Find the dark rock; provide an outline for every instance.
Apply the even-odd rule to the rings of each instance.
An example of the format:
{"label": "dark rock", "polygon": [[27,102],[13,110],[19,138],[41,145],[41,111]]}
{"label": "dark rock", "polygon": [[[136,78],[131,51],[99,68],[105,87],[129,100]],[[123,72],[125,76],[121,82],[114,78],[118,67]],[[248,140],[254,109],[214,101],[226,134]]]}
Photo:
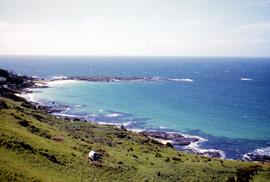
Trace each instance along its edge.
{"label": "dark rock", "polygon": [[29,150],[30,152],[35,153],[33,147],[32,146],[28,144],[23,142],[19,142],[20,147],[21,147],[25,150]]}
{"label": "dark rock", "polygon": [[261,167],[256,165],[254,166],[245,167],[237,169],[236,173],[237,179],[237,181],[242,182],[246,182],[251,180],[254,175]]}
{"label": "dark rock", "polygon": [[26,101],[27,102],[23,102],[21,106],[28,108],[33,109],[36,107],[30,103]]}
{"label": "dark rock", "polygon": [[39,121],[41,121],[45,118],[37,114],[33,114],[33,115],[35,118],[36,119]]}
{"label": "dark rock", "polygon": [[99,143],[105,144],[111,147],[113,146],[113,144],[111,140],[107,138],[103,137],[95,137],[93,140],[94,142]]}
{"label": "dark rock", "polygon": [[174,148],[172,144],[169,142],[167,142],[166,145],[167,147]]}
{"label": "dark rock", "polygon": [[36,127],[32,125],[30,127],[30,131],[33,133],[39,133],[40,132],[39,128]]}
{"label": "dark rock", "polygon": [[6,82],[10,84],[15,84],[16,86],[20,86],[24,83],[24,79],[21,77],[13,75],[10,75],[6,77]]}
{"label": "dark rock", "polygon": [[3,101],[0,101],[0,109],[8,109],[8,105]]}
{"label": "dark rock", "polygon": [[172,157],[172,160],[177,161],[182,161],[182,159],[178,157]]}
{"label": "dark rock", "polygon": [[165,162],[170,162],[170,158],[168,156],[165,160]]}
{"label": "dark rock", "polygon": [[121,131],[120,132],[116,132],[115,135],[119,138],[123,138],[127,137],[127,134]]}
{"label": "dark rock", "polygon": [[134,154],[133,153],[132,157],[138,159],[138,156]]}
{"label": "dark rock", "polygon": [[0,96],[5,97],[11,99],[15,101],[22,101],[22,102],[26,101],[25,99],[17,96],[14,94],[18,93],[18,90],[11,89],[9,88],[5,88],[0,86]]}
{"label": "dark rock", "polygon": [[22,120],[18,122],[21,126],[26,127],[30,126],[28,121],[24,120]]}
{"label": "dark rock", "polygon": [[94,165],[96,167],[102,167],[103,165],[101,162],[97,161],[92,161],[92,165]]}
{"label": "dark rock", "polygon": [[47,132],[44,131],[40,133],[39,136],[46,137],[44,138],[50,139],[51,137],[51,135]]}
{"label": "dark rock", "polygon": [[161,146],[161,147],[164,146],[162,143],[153,139],[152,140],[151,138],[150,143]]}
{"label": "dark rock", "polygon": [[265,155],[254,153],[249,153],[244,155],[246,156],[243,158],[245,161],[255,161],[266,162],[270,162],[270,157],[269,155]]}
{"label": "dark rock", "polygon": [[[160,131],[144,131],[140,133],[146,136],[149,136],[155,138],[161,139],[170,140],[175,136],[166,132]],[[179,134],[179,136],[177,137],[183,137],[183,136]],[[178,135],[178,134],[174,134],[177,135]]]}
{"label": "dark rock", "polygon": [[[176,133],[171,133],[160,131],[144,131],[140,133],[144,135],[145,136],[151,137],[153,138],[166,140],[170,140],[172,141],[171,145],[184,145],[188,145],[199,140],[198,138],[184,137],[183,135]],[[168,144],[169,145],[170,147],[170,144]]]}
{"label": "dark rock", "polygon": [[204,151],[204,152],[194,149],[185,149],[184,151],[188,153],[190,153],[206,157],[207,160],[211,158],[222,158],[224,157],[221,152],[221,151],[216,150],[212,150]]}
{"label": "dark rock", "polygon": [[44,156],[49,160],[54,163],[61,164],[54,155],[51,155],[45,152],[40,152],[40,154]]}
{"label": "dark rock", "polygon": [[155,138],[167,140],[180,140],[185,137],[180,134],[176,133],[170,133],[162,131],[144,131],[140,133],[146,136],[149,136]]}
{"label": "dark rock", "polygon": [[122,124],[120,128],[121,129],[125,131],[127,131],[127,130]]}
{"label": "dark rock", "polygon": [[25,143],[22,141],[15,141],[17,140],[13,141],[12,140],[8,141],[4,141],[0,144],[3,146],[4,146],[9,149],[12,148],[20,151],[22,150],[26,150],[32,153],[35,153],[35,151],[33,147],[29,144]]}
{"label": "dark rock", "polygon": [[9,72],[5,70],[1,69],[0,70],[0,76],[3,77],[7,77],[9,74]]}
{"label": "dark rock", "polygon": [[197,141],[199,140],[196,138],[188,138],[182,137],[180,138],[173,138],[173,144],[178,145],[188,145]]}
{"label": "dark rock", "polygon": [[204,156],[215,158],[220,158],[223,156],[219,153],[221,152],[215,151],[206,151],[208,152],[204,152],[203,155]]}
{"label": "dark rock", "polygon": [[0,69],[0,96],[4,97],[9,98],[16,101],[24,101],[26,100],[22,98],[15,95],[16,93],[20,93],[24,89],[28,87],[32,87],[34,85],[33,78],[25,76],[19,76],[2,69]]}

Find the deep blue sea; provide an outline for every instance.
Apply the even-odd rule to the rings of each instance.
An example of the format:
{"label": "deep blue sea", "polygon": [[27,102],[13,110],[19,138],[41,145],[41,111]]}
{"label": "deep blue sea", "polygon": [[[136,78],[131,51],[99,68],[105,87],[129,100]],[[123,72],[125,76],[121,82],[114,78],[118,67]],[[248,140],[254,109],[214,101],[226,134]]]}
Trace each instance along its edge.
{"label": "deep blue sea", "polygon": [[[97,122],[105,122],[123,124],[132,129],[150,129],[179,132],[192,135],[196,135],[208,139],[200,147],[206,149],[216,149],[224,151],[227,158],[240,159],[244,153],[255,151],[255,149],[270,147],[270,58],[254,58],[186,57],[70,57],[59,56],[55,57],[37,56],[1,56],[0,61],[0,68],[6,69],[19,74],[32,75],[47,79],[51,79],[57,76],[118,76],[129,77],[133,76],[148,77],[155,77],[157,81],[149,82],[140,81],[128,82],[98,83],[81,81],[53,84],[50,88],[38,90],[34,95],[35,99],[43,102],[52,101],[70,106],[63,114],[83,116]],[[171,79],[172,81],[163,81],[159,78]]]}

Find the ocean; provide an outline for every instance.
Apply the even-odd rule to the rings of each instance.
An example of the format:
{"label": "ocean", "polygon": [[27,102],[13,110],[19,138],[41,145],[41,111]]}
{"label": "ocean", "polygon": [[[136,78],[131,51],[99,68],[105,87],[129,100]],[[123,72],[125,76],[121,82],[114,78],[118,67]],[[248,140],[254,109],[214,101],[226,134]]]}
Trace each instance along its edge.
{"label": "ocean", "polygon": [[0,68],[26,75],[47,79],[75,76],[92,76],[153,77],[155,81],[101,82],[73,81],[59,82],[52,82],[49,88],[36,89],[32,97],[35,101],[46,103],[56,103],[66,108],[61,114],[66,115],[76,115],[98,123],[107,123],[124,126],[134,130],[154,130],[178,132],[190,135],[196,135],[207,140],[199,145],[201,149],[216,149],[224,152],[228,159],[241,159],[243,155],[258,149],[270,153],[270,58],[234,58],[212,57],[108,57],[44,56],[0,56]]}

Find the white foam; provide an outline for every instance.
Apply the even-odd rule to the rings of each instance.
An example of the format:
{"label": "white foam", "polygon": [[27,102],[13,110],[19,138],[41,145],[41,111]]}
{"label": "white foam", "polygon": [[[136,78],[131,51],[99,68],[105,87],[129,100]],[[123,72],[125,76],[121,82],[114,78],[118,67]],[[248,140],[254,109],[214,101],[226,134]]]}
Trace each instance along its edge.
{"label": "white foam", "polygon": [[191,143],[191,144],[185,147],[185,149],[190,150],[195,153],[198,154],[208,157],[211,157],[211,155],[208,155],[207,152],[215,152],[219,153],[221,157],[219,158],[225,159],[226,157],[225,152],[221,150],[215,149],[206,149],[200,148],[200,144],[205,141],[199,141],[197,142]]}
{"label": "white foam", "polygon": [[105,117],[112,118],[122,116],[121,114],[117,113],[112,113],[110,114],[106,114]]}
{"label": "white foam", "polygon": [[160,129],[166,129],[168,127],[163,126],[159,126]]}
{"label": "white foam", "polygon": [[52,115],[62,117],[74,118],[78,118],[78,116],[70,114],[58,113],[52,113]]}
{"label": "white foam", "polygon": [[117,126],[121,126],[121,124],[120,123],[108,122],[98,122],[98,124],[102,125],[106,125]]}
{"label": "white foam", "polygon": [[15,94],[16,96],[21,97],[27,100],[28,101],[33,102],[37,102],[35,98],[34,99],[34,94],[32,93],[22,93],[18,94]]}
{"label": "white foam", "polygon": [[242,159],[245,160],[251,160],[250,156],[248,155],[252,155],[252,154],[260,156],[270,156],[270,147],[265,147],[267,148],[261,148],[254,150],[254,151],[243,155]]}
{"label": "white foam", "polygon": [[176,79],[171,78],[169,79],[167,79],[171,81],[182,82],[193,82],[194,80],[187,78],[174,78]]}
{"label": "white foam", "polygon": [[265,155],[270,156],[270,147],[268,147],[264,148],[256,149],[254,152],[260,155]]}
{"label": "white foam", "polygon": [[69,114],[59,113],[52,113],[52,115],[64,117],[75,117],[77,116]]}
{"label": "white foam", "polygon": [[240,80],[245,81],[252,81],[254,79],[248,78],[240,78]]}
{"label": "white foam", "polygon": [[225,152],[221,150],[215,149],[206,149],[200,148],[200,144],[204,142],[209,141],[205,138],[203,138],[198,136],[194,136],[186,134],[180,134],[187,138],[196,138],[199,140],[195,142],[193,142],[187,146],[183,148],[189,150],[190,150],[195,153],[208,157],[211,157],[211,155],[208,155],[207,152],[217,152],[222,156],[219,158],[225,159],[226,157]]}
{"label": "white foam", "polygon": [[48,82],[44,81],[35,81],[34,84],[39,87],[41,87],[48,86]]}
{"label": "white foam", "polygon": [[162,78],[158,76],[154,76],[156,77],[152,77],[151,80],[156,81],[160,80]]}
{"label": "white foam", "polygon": [[135,133],[139,133],[145,131],[142,129],[129,129],[127,130]]}
{"label": "white foam", "polygon": [[75,83],[79,81],[77,80],[54,80],[53,81],[49,81],[47,82],[48,86],[51,86],[49,87],[53,86],[66,84]]}
{"label": "white foam", "polygon": [[110,79],[110,81],[115,82],[120,82],[122,80],[116,79]]}
{"label": "white foam", "polygon": [[66,111],[70,111],[72,109],[70,107],[66,107],[65,110]]}
{"label": "white foam", "polygon": [[125,122],[121,124],[124,126],[127,126],[131,124],[133,122],[130,121],[129,122]]}
{"label": "white foam", "polygon": [[67,77],[63,75],[58,75],[60,76],[53,76],[53,79],[66,79]]}
{"label": "white foam", "polygon": [[36,75],[32,75],[31,77],[36,79],[40,77]]}
{"label": "white foam", "polygon": [[130,122],[125,122],[127,123],[123,122],[125,123],[110,122],[99,122],[97,123],[101,125],[105,125],[118,126],[126,126],[130,124]]}
{"label": "white foam", "polygon": [[53,113],[51,114],[55,116],[68,117],[77,117],[79,116],[69,114],[59,113]]}

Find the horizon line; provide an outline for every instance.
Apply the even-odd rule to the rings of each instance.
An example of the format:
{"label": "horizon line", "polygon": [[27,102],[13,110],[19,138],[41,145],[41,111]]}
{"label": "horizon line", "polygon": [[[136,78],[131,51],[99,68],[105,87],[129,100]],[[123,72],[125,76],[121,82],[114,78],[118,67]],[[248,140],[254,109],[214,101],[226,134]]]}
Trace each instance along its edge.
{"label": "horizon line", "polygon": [[33,57],[39,56],[42,57],[124,57],[131,57],[152,58],[163,58],[161,57],[168,58],[208,58],[270,58],[270,56],[230,56],[231,55],[225,56],[218,56],[212,55],[214,56],[207,55],[209,56],[204,55],[200,56],[182,55],[94,55],[88,54],[90,55],[85,55],[73,54],[75,55],[69,54],[0,54],[0,57],[6,57],[4,56],[11,57],[24,57],[22,56],[28,57],[26,56]]}

